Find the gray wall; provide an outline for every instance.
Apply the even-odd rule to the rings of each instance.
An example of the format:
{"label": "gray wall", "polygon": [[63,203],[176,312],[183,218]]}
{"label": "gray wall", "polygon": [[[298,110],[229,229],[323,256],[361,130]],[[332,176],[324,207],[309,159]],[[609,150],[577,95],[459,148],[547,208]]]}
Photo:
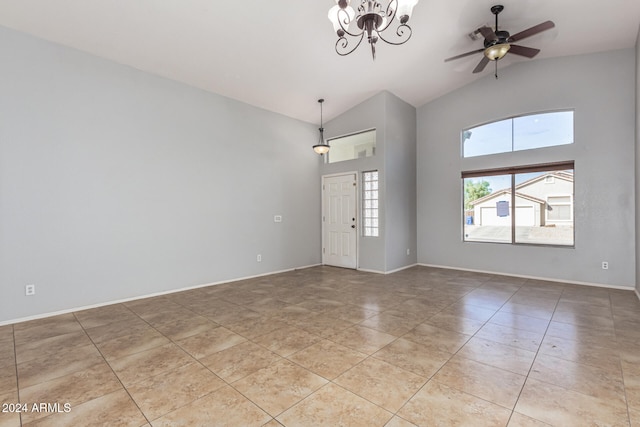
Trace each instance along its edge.
{"label": "gray wall", "polygon": [[[320,175],[325,175],[345,172],[375,170],[379,171],[379,189],[380,209],[379,213],[380,237],[359,237],[359,261],[358,268],[371,271],[386,272],[416,263],[416,225],[415,188],[416,114],[415,108],[390,93],[385,91],[372,97],[325,124],[325,137],[328,139],[372,128],[376,128],[376,155],[372,157],[322,165]],[[406,256],[406,249],[410,249],[410,255]]]}
{"label": "gray wall", "polygon": [[[636,183],[635,192],[636,212],[640,212],[640,25],[635,47],[635,57],[636,61],[635,66],[635,75],[636,79],[635,86],[636,101],[635,108],[636,115],[635,128],[635,137],[636,141],[635,150],[635,166],[636,174],[635,185]],[[636,282],[635,284],[636,290],[640,290],[640,283],[637,281],[640,276],[640,219],[636,213],[636,234],[635,233],[636,244]]]}
{"label": "gray wall", "polygon": [[[320,263],[320,231],[319,162],[311,147],[317,138],[315,126],[266,111],[9,30],[0,28],[0,117],[0,322],[105,302]],[[36,296],[25,297],[24,285],[36,284]],[[283,223],[273,223],[274,214],[283,215]],[[263,263],[256,263],[256,254],[262,254]]]}
{"label": "gray wall", "polygon": [[[635,81],[635,53],[633,48],[596,54],[522,62],[500,70],[498,81],[490,73],[473,83],[423,106],[418,109],[418,262],[426,264],[616,286],[635,287],[635,181],[634,177]],[[575,249],[462,242],[461,202],[462,198],[460,171],[539,163],[559,160],[575,160]],[[465,159],[461,158],[460,133],[463,128],[511,116],[557,109],[575,109],[575,143],[565,146]],[[601,261],[609,261],[609,270],[601,270]]]}
{"label": "gray wall", "polygon": [[412,106],[391,94],[387,94],[385,139],[386,153],[385,159],[386,215],[385,220],[386,260],[385,271],[391,271],[417,263],[416,188],[416,109]]}
{"label": "gray wall", "polygon": [[[386,97],[385,93],[381,92],[333,119],[325,124],[325,138],[328,139],[369,129],[376,129],[376,156],[329,164],[321,164],[319,176],[347,172],[359,172],[373,170],[379,170],[379,197],[380,201],[386,200],[386,196],[384,176],[384,157],[386,152],[385,137],[385,111]],[[359,237],[359,250],[358,268],[377,271],[385,271],[385,239],[383,233],[378,237]],[[386,216],[386,203],[380,202],[379,219],[382,224]],[[329,106],[330,100],[325,102]],[[321,178],[317,178],[319,183]]]}

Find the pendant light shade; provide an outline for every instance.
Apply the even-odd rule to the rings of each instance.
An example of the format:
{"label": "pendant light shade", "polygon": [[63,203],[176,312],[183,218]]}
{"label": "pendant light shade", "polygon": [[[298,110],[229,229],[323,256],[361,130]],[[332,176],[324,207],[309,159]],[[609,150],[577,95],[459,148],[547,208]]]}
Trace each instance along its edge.
{"label": "pendant light shade", "polygon": [[321,155],[325,154],[329,152],[329,146],[325,144],[317,144],[319,145],[315,145],[313,148],[316,153]]}
{"label": "pendant light shade", "polygon": [[329,152],[330,146],[325,142],[324,137],[323,119],[322,112],[322,104],[324,101],[324,99],[319,99],[318,102],[320,104],[321,112],[321,121],[319,129],[319,140],[317,144],[313,146],[314,151],[318,154],[322,155]]}

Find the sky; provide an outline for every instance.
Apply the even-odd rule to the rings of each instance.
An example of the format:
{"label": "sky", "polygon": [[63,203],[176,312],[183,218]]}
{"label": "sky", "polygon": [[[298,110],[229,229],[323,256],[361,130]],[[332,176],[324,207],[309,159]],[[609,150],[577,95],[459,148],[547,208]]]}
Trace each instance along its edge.
{"label": "sky", "polygon": [[[493,192],[504,189],[509,189],[511,186],[511,175],[502,175],[498,176],[489,176],[477,178],[466,178],[464,181],[480,182],[484,181],[489,182],[491,192]],[[545,174],[547,172],[533,172],[535,173],[516,174],[516,185],[528,180]]]}
{"label": "sky", "polygon": [[[470,157],[560,145],[574,143],[573,111],[558,111],[511,118],[466,129],[463,133],[469,132],[468,137],[463,142],[464,157]],[[492,192],[511,187],[511,175],[501,175],[466,179],[475,182],[488,181]],[[544,174],[544,172],[516,174],[516,185],[533,178]]]}
{"label": "sky", "polygon": [[469,157],[552,146],[574,143],[573,120],[573,111],[554,112],[530,115],[490,123],[467,129],[462,133],[469,137],[463,141],[464,157]]}

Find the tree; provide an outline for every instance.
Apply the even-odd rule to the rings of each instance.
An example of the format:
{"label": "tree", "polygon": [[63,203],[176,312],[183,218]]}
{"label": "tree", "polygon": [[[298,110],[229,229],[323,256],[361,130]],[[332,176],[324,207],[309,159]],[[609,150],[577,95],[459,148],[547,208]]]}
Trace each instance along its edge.
{"label": "tree", "polygon": [[491,189],[488,182],[483,180],[479,182],[474,182],[471,180],[465,180],[464,191],[465,193],[464,197],[464,201],[465,209],[469,209],[472,207],[471,203],[476,200],[489,194],[491,194]]}

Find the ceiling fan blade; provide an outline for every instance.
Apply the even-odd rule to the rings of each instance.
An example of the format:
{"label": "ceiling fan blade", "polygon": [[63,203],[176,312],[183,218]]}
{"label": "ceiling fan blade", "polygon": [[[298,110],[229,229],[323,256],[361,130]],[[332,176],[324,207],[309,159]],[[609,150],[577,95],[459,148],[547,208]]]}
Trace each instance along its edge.
{"label": "ceiling fan blade", "polygon": [[511,44],[511,46],[508,53],[512,53],[517,55],[524,56],[528,58],[532,58],[537,55],[540,51],[540,49],[538,49]]}
{"label": "ceiling fan blade", "polygon": [[539,33],[555,27],[555,24],[551,21],[547,21],[542,23],[520,32],[514,35],[509,38],[509,42],[513,42],[521,40]]}
{"label": "ceiling fan blade", "polygon": [[478,31],[482,34],[485,39],[489,41],[493,41],[497,40],[497,37],[495,33],[491,28],[485,26],[478,28]]}
{"label": "ceiling fan blade", "polygon": [[468,52],[452,57],[445,59],[444,63],[445,62],[448,62],[457,59],[472,55],[484,51],[484,48],[480,49]]}
{"label": "ceiling fan blade", "polygon": [[473,73],[478,73],[482,72],[487,65],[490,61],[486,56],[483,56],[483,57],[476,67],[473,71]]}

